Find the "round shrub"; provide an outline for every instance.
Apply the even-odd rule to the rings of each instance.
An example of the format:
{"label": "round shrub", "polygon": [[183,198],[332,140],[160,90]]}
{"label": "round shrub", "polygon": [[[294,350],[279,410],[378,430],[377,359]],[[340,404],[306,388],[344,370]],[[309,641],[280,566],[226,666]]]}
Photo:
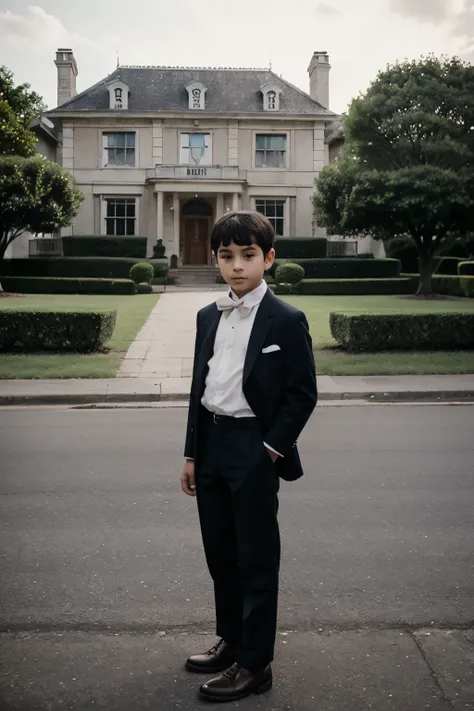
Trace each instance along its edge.
{"label": "round shrub", "polygon": [[131,267],[129,274],[130,278],[137,284],[146,283],[150,284],[155,276],[155,271],[154,266],[148,263],[140,262]]}
{"label": "round shrub", "polygon": [[275,274],[275,280],[278,285],[283,284],[290,284],[294,286],[300,283],[304,279],[305,271],[301,265],[289,262],[278,265]]}
{"label": "round shrub", "polygon": [[149,283],[138,283],[136,286],[136,293],[139,294],[148,294],[152,293],[153,289],[151,284]]}

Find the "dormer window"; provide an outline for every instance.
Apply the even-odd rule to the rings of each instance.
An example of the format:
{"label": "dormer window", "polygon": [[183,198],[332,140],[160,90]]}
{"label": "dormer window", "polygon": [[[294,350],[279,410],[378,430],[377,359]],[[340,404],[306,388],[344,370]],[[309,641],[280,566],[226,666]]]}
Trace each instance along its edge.
{"label": "dormer window", "polygon": [[205,103],[205,96],[207,89],[204,85],[200,82],[195,81],[185,87],[188,93],[189,103],[189,110],[203,110],[206,108]]}
{"label": "dormer window", "polygon": [[109,83],[107,86],[109,93],[109,109],[124,110],[128,109],[128,104],[129,86],[119,80],[116,80]]}
{"label": "dormer window", "polygon": [[263,109],[266,111],[279,111],[280,107],[280,100],[281,90],[279,86],[275,84],[269,84],[262,86],[260,90],[263,96]]}

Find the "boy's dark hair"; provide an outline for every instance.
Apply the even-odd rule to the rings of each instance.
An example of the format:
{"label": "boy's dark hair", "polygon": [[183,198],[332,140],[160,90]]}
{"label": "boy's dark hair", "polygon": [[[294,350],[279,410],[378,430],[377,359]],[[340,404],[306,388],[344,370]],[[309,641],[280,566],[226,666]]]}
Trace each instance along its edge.
{"label": "boy's dark hair", "polygon": [[248,246],[252,244],[257,244],[262,250],[265,258],[274,245],[275,239],[275,235],[273,227],[270,221],[262,214],[258,212],[246,211],[229,212],[217,220],[212,230],[211,237],[211,246],[213,251],[216,255],[220,246],[228,247],[231,242],[239,246]]}

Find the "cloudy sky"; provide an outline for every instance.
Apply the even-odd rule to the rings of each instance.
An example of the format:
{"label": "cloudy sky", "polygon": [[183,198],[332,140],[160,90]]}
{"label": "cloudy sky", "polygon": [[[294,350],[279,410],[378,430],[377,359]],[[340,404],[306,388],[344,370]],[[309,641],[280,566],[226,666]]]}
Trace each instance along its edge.
{"label": "cloudy sky", "polygon": [[40,0],[40,4],[32,5],[23,0],[0,0],[0,63],[12,69],[18,82],[29,82],[52,109],[56,104],[56,69],[53,62],[57,47],[73,47],[79,68],[78,91],[82,91],[110,73],[117,64],[117,52],[122,65],[228,66],[267,67],[271,61],[273,70],[304,90],[308,90],[307,66],[314,50],[328,50],[331,61],[331,110],[344,112],[352,97],[365,90],[380,68],[398,59],[417,58],[428,53],[458,55],[474,61],[474,0],[288,0],[106,0]]}

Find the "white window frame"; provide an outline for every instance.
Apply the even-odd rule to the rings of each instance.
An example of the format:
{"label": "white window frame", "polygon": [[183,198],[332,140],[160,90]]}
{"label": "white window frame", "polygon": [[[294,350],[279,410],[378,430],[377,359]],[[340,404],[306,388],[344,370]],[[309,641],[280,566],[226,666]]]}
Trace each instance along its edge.
{"label": "white window frame", "polygon": [[[129,86],[123,82],[119,80],[115,80],[107,84],[107,86],[109,93],[109,109],[121,111],[128,110]],[[118,89],[122,90],[121,101],[117,103],[115,96],[115,90]]]}
{"label": "white window frame", "polygon": [[[272,171],[287,171],[290,164],[290,135],[289,131],[277,131],[279,130],[267,131],[263,129],[254,131],[252,145],[253,153],[253,170],[258,171],[263,171],[267,172]],[[285,136],[285,164],[281,167],[265,167],[257,166],[257,136],[262,136],[270,136],[274,135],[279,136]]]}
{"label": "white window frame", "polygon": [[[193,111],[205,110],[206,106],[206,96],[207,88],[202,82],[194,81],[189,84],[185,87],[188,93],[188,102],[189,100],[188,108]],[[199,93],[197,101],[193,91],[198,89]]]}
{"label": "white window frame", "polygon": [[[139,131],[135,129],[127,130],[116,130],[114,127],[109,128],[104,128],[101,133],[101,146],[102,154],[101,167],[102,169],[117,170],[133,170],[139,168]],[[110,134],[123,134],[121,133],[130,134],[135,134],[135,161],[133,166],[127,165],[111,165],[107,163],[108,153],[108,140],[107,136]]]}
{"label": "white window frame", "polygon": [[[280,87],[274,83],[268,83],[270,84],[263,85],[260,90],[261,90],[263,97],[263,107],[264,111],[272,112],[272,113],[280,111],[280,97],[282,92]],[[269,102],[269,94],[274,92],[275,96],[275,107],[270,107]]]}
{"label": "white window frame", "polygon": [[264,201],[283,202],[283,235],[275,235],[278,237],[290,237],[290,216],[289,212],[290,208],[290,201],[288,197],[283,197],[279,195],[264,195],[260,196],[256,196],[251,198],[251,202],[253,211],[257,211],[257,201]]}
{"label": "white window frame", "polygon": [[[101,218],[100,222],[101,226],[101,235],[107,237],[118,236],[131,237],[140,236],[139,227],[140,201],[140,197],[136,195],[130,195],[126,194],[122,195],[113,194],[101,195]],[[135,235],[107,235],[107,202],[110,200],[122,200],[120,199],[135,200]]]}
{"label": "white window frame", "polygon": [[[213,164],[213,131],[194,131],[188,130],[179,132],[179,163],[181,166],[194,167],[211,167]],[[184,135],[189,136],[193,134],[208,136],[208,144],[207,148],[209,152],[208,162],[205,161],[198,164],[184,161],[182,152],[183,150],[182,144]],[[185,149],[190,151],[190,149]]]}

